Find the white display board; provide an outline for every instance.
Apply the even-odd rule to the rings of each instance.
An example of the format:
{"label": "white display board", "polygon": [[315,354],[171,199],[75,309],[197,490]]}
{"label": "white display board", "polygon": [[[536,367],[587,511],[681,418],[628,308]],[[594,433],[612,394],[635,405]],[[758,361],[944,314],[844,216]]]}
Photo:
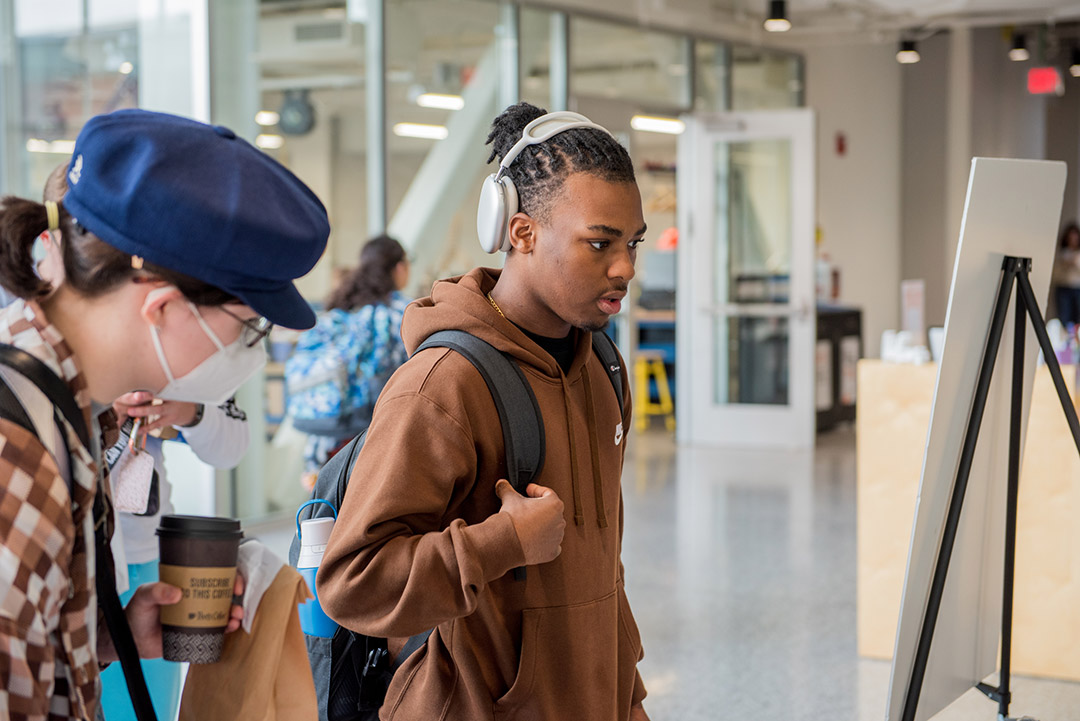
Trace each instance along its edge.
{"label": "white display board", "polygon": [[[944,346],[940,362],[912,534],[895,648],[886,721],[900,721],[933,575],[1001,273],[1004,255],[1032,258],[1031,286],[1040,305],[1047,299],[1067,168],[1060,162],[975,158],[972,164],[946,319]],[[1010,303],[968,484],[915,720],[929,719],[997,669],[1001,614],[1014,302]],[[1023,429],[1024,433],[1039,345],[1029,324],[1025,350]],[[988,699],[987,719],[997,715]]]}

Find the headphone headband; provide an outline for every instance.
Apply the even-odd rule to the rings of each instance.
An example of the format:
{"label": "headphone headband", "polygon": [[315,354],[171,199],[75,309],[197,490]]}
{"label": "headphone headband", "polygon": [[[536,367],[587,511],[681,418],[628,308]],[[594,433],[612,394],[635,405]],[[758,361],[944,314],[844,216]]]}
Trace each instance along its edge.
{"label": "headphone headband", "polygon": [[578,113],[566,111],[559,111],[544,115],[532,121],[523,129],[521,138],[506,154],[500,162],[499,171],[500,177],[526,147],[541,143],[562,132],[577,128],[594,128],[610,135],[610,131]]}
{"label": "headphone headband", "polygon": [[510,149],[501,160],[498,170],[486,179],[481,190],[477,213],[477,231],[481,246],[487,252],[508,251],[511,247],[508,231],[509,218],[518,212],[519,199],[518,192],[511,178],[506,175],[508,169],[526,147],[541,143],[559,133],[576,128],[594,128],[614,137],[608,130],[577,113],[562,111],[544,115],[532,121],[523,129],[521,138]]}

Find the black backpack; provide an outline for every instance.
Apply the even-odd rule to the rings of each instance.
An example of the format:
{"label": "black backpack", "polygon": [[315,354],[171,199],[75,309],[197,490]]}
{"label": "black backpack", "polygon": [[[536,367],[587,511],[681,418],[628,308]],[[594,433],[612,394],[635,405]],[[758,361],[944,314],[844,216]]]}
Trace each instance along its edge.
{"label": "black backpack", "polygon": [[[93,511],[95,522],[96,587],[99,606],[118,654],[137,721],[155,721],[156,717],[145,681],[136,645],[115,585],[115,570],[109,540],[105,538],[103,518],[107,511],[100,487],[95,495]],[[55,422],[61,429],[60,417],[64,418],[71,425],[85,448],[91,449],[91,438],[81,411],[67,384],[39,359],[12,345],[0,344],[0,363],[14,370],[33,383],[53,405]],[[17,396],[4,380],[0,377],[0,418],[12,421],[38,438],[38,431]],[[73,491],[69,477],[69,494]]]}
{"label": "black backpack", "polygon": [[[401,652],[391,661],[385,638],[370,637],[339,626],[332,639],[305,635],[319,706],[319,721],[376,721],[394,672],[414,652],[425,644],[433,629],[411,637]],[[520,494],[540,472],[544,462],[544,425],[540,410],[528,381],[512,357],[469,333],[457,330],[435,332],[415,350],[437,347],[450,348],[468,359],[482,375],[492,395],[501,422],[507,458],[508,480]],[[333,510],[323,502],[303,508],[301,520],[331,516],[341,506],[353,468],[366,439],[366,431],[354,439],[329,460],[319,472],[312,498],[328,501]],[[593,350],[604,365],[622,409],[624,400],[620,361],[615,345],[605,333],[592,333]],[[299,539],[294,536],[289,556],[291,566],[296,566],[300,548]],[[514,571],[516,578],[524,579],[525,568]]]}

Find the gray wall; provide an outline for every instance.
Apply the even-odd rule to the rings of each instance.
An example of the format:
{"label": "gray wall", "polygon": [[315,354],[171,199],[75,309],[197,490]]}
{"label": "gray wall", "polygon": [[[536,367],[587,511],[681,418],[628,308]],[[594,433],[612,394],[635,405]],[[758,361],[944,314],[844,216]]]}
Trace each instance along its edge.
{"label": "gray wall", "polygon": [[1030,95],[1026,89],[1026,75],[1033,62],[1012,62],[1007,55],[1009,46],[998,28],[983,28],[973,32],[972,54],[972,123],[971,148],[973,156],[1044,159],[1046,147],[1046,97]]}
{"label": "gray wall", "polygon": [[[1026,73],[1038,60],[1020,63],[1008,60],[1008,43],[997,27],[971,30],[969,39],[961,42],[946,32],[919,44],[922,62],[904,68],[902,86],[903,115],[902,138],[902,277],[926,280],[926,321],[928,326],[943,324],[971,156],[1063,160],[1069,165],[1062,221],[1067,222],[1080,214],[1080,80],[1066,76],[1064,97],[1032,96],[1026,90]],[[959,158],[960,169],[949,166],[950,158]]]}
{"label": "gray wall", "polygon": [[943,325],[951,270],[948,266],[949,242],[947,233],[946,176],[947,101],[949,58],[949,36],[940,35],[919,44],[921,62],[901,68],[902,121],[901,172],[901,279],[923,279],[926,284],[926,326]]}

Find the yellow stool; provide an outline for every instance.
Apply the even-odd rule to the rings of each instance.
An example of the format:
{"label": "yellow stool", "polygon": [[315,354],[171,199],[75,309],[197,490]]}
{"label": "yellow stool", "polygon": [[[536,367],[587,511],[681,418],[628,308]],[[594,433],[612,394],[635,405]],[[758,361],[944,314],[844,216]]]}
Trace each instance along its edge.
{"label": "yellow stool", "polygon": [[[634,364],[636,414],[637,412],[637,427],[639,431],[645,430],[648,426],[650,416],[661,415],[665,417],[665,423],[668,430],[675,430],[675,419],[673,413],[673,404],[662,352],[657,350],[642,350],[637,353]],[[653,401],[650,392],[650,377],[656,382],[658,401]]]}

